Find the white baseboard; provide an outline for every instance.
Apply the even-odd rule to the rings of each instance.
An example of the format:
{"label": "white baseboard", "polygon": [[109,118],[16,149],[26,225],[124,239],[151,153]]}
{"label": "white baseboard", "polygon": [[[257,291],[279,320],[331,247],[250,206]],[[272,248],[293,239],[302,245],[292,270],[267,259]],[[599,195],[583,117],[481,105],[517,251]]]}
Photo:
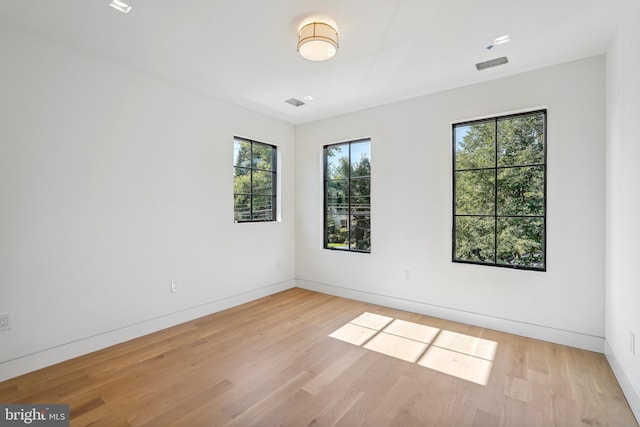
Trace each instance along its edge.
{"label": "white baseboard", "polygon": [[514,334],[578,348],[601,353],[604,353],[604,338],[596,336],[513,320],[500,318],[476,313],[468,312],[390,296],[367,292],[305,280],[296,279],[297,286],[301,288],[375,304],[449,320]]}
{"label": "white baseboard", "polygon": [[294,279],[262,287],[246,292],[212,301],[196,306],[124,327],[60,345],[0,363],[0,381],[2,381],[89,353],[179,324],[220,311],[266,296],[295,287],[296,283]]}
{"label": "white baseboard", "polygon": [[640,422],[640,397],[634,389],[631,383],[627,377],[622,367],[619,363],[612,349],[605,339],[605,355],[618,381],[630,407],[639,424]]}

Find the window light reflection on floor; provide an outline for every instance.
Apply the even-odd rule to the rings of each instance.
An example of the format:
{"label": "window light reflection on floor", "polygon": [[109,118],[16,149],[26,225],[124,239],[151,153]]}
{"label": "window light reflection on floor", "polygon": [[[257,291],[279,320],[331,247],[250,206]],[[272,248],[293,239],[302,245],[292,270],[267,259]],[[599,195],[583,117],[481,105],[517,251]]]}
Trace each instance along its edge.
{"label": "window light reflection on floor", "polygon": [[330,337],[397,358],[481,385],[486,385],[490,375],[497,347],[496,342],[480,338],[376,314],[365,312],[329,335]]}

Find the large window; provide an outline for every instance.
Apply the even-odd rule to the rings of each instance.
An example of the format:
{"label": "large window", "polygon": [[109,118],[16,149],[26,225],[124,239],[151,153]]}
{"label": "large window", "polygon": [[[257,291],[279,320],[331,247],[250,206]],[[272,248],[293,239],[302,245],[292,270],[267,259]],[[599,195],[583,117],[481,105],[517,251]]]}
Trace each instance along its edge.
{"label": "large window", "polygon": [[324,247],[328,249],[363,252],[371,252],[371,163],[371,141],[366,139],[324,146]]}
{"label": "large window", "polygon": [[276,221],[276,147],[271,145],[237,137],[234,140],[234,222],[251,222]]}
{"label": "large window", "polygon": [[453,126],[453,261],[546,271],[546,110],[532,112],[455,124]]}

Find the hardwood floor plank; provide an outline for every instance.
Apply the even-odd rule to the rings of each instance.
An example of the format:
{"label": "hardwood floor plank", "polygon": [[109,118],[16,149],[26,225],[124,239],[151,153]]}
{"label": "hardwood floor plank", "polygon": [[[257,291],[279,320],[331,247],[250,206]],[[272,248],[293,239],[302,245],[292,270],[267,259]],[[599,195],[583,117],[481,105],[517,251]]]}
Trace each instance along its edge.
{"label": "hardwood floor plank", "polygon": [[336,426],[345,415],[362,398],[365,393],[362,391],[347,390],[346,392],[335,395],[333,399],[329,401],[324,406],[313,418],[307,425],[316,427],[325,426]]}
{"label": "hardwood floor plank", "polygon": [[365,352],[356,347],[347,351],[324,370],[323,370],[304,386],[302,389],[313,395],[317,395],[322,389],[330,384],[339,377],[344,374],[346,370],[354,368],[355,363],[366,353]]}
{"label": "hardwood floor plank", "polygon": [[494,414],[488,413],[479,409],[476,411],[472,422],[471,427],[492,427],[500,425],[500,417]]}
{"label": "hardwood floor plank", "polygon": [[211,426],[218,425],[225,425],[232,421],[232,418],[223,412],[221,408],[220,402],[224,394],[231,391],[234,385],[227,380],[223,381],[203,389],[191,398],[182,400],[171,406],[164,408],[156,414],[156,417],[148,419],[146,422],[140,424],[141,427],[172,427],[184,425],[192,426],[207,425]]}
{"label": "hardwood floor plank", "polygon": [[[439,319],[296,288],[260,299],[0,383],[0,403],[69,403],[72,426],[114,427],[281,426],[403,426],[488,426],[610,426],[633,427],[637,424],[604,355]],[[330,337],[333,332],[355,319],[376,321],[376,315],[398,320],[383,324],[394,337],[377,338],[369,348]],[[421,357],[408,347],[402,352],[394,343],[413,339],[427,348]],[[437,363],[423,367],[418,363],[432,348],[443,354]],[[487,373],[477,376],[480,364]]]}

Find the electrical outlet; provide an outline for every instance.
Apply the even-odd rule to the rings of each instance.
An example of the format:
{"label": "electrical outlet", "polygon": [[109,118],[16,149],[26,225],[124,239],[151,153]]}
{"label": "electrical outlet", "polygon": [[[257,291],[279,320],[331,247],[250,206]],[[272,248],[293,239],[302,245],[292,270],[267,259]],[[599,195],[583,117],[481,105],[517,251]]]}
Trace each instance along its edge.
{"label": "electrical outlet", "polygon": [[179,290],[179,285],[178,280],[172,280],[171,283],[170,291],[173,293],[178,292]]}
{"label": "electrical outlet", "polygon": [[404,270],[403,273],[404,280],[409,281],[411,277],[411,271],[409,270]]}
{"label": "electrical outlet", "polygon": [[11,329],[11,314],[9,313],[1,313],[0,316],[0,331],[5,330]]}
{"label": "electrical outlet", "polygon": [[632,354],[635,355],[636,351],[635,350],[635,335],[633,331],[629,331],[629,349]]}

